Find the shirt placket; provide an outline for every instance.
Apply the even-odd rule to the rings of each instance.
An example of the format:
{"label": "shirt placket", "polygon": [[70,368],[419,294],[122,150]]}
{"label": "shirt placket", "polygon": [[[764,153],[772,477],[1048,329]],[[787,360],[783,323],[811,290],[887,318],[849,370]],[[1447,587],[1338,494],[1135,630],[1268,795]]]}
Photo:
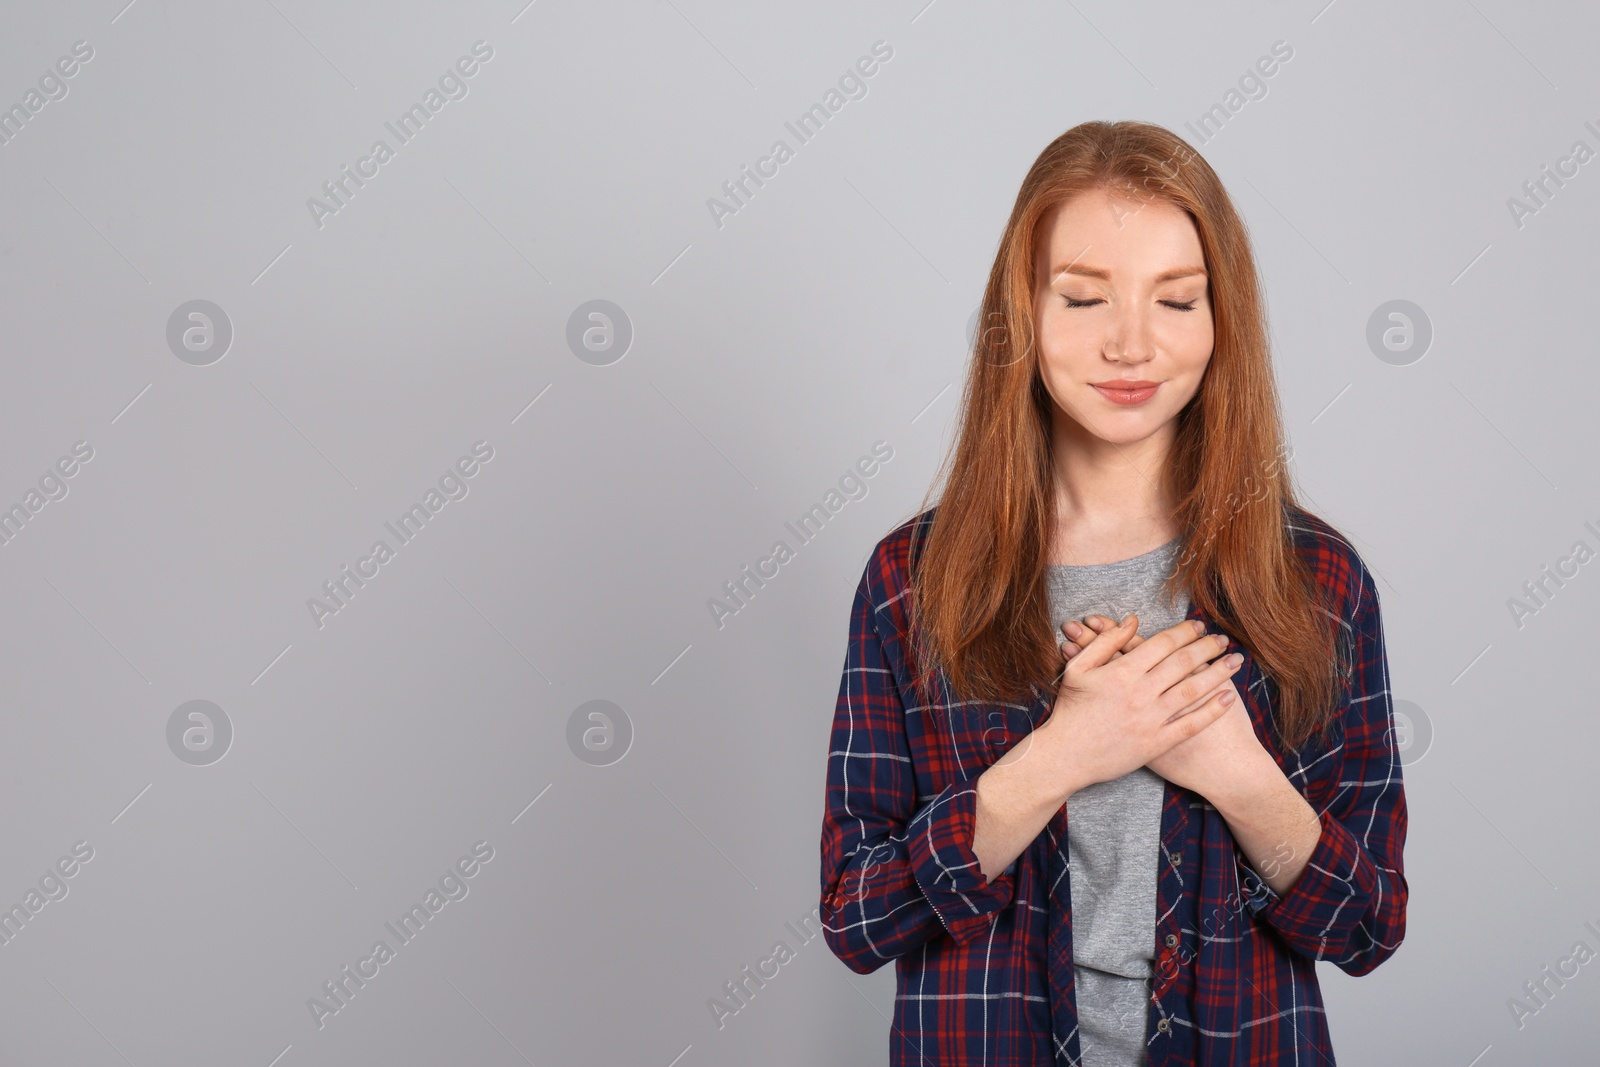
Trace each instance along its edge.
{"label": "shirt placket", "polygon": [[1064,803],[1052,816],[1047,826],[1047,857],[1044,865],[1048,903],[1046,950],[1048,995],[1050,1004],[1053,1062],[1081,1063],[1078,1043],[1076,1006],[1073,997],[1074,978],[1070,910],[1070,877],[1068,868],[1067,807]]}
{"label": "shirt placket", "polygon": [[1193,962],[1198,951],[1195,936],[1184,931],[1194,929],[1193,916],[1199,873],[1187,807],[1190,793],[1165,782],[1157,894],[1157,920],[1155,930],[1155,956],[1147,1031],[1152,1064],[1165,1063],[1178,1044],[1180,1022],[1185,1016],[1179,977]]}
{"label": "shirt placket", "polygon": [[[1181,1025],[1186,1019],[1180,976],[1193,965],[1198,954],[1197,899],[1200,889],[1199,850],[1187,808],[1197,795],[1165,781],[1160,846],[1155,953],[1147,1034],[1149,1038],[1150,1063],[1183,1062],[1189,1058],[1187,1050],[1195,1039],[1194,1031]],[[1196,604],[1192,603],[1186,619],[1203,622],[1208,632],[1215,632],[1214,621]]]}

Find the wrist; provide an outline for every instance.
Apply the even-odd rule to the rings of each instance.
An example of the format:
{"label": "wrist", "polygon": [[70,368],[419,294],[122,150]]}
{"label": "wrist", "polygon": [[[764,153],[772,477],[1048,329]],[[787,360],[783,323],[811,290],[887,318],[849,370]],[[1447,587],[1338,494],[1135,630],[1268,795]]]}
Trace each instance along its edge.
{"label": "wrist", "polygon": [[1299,793],[1270,755],[1262,750],[1260,757],[1243,773],[1207,792],[1206,799],[1225,819],[1272,804],[1285,796],[1285,789],[1299,798]]}
{"label": "wrist", "polygon": [[1064,805],[1073,794],[1091,784],[1092,780],[1077,759],[1077,747],[1071,740],[1066,728],[1066,721],[1053,715],[1045,724],[1033,732],[1041,746],[1042,762],[1049,766],[1048,779],[1050,784],[1054,810]]}

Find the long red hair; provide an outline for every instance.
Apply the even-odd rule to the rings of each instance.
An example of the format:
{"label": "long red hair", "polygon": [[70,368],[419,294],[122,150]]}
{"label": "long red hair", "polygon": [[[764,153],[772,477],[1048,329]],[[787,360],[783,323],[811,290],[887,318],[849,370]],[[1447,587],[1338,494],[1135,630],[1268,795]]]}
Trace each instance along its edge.
{"label": "long red hair", "polygon": [[1102,187],[1136,199],[1155,198],[1184,209],[1195,223],[1209,276],[1215,346],[1196,396],[1182,409],[1165,476],[1172,491],[1183,549],[1165,588],[1173,596],[1182,588],[1213,620],[1249,650],[1276,687],[1276,726],[1291,749],[1331,722],[1336,691],[1336,622],[1284,527],[1288,507],[1299,508],[1284,459],[1284,437],[1259,285],[1247,231],[1215,172],[1186,142],[1164,128],[1138,121],[1092,122],[1071,128],[1042,150],[1023,180],[988,279],[962,401],[959,432],[928,493],[944,485],[927,537],[913,543],[914,645],[924,697],[938,665],[957,700],[1024,701],[1035,684],[1054,692],[1062,659],[1049,616],[1046,569],[1055,526],[1051,438],[1052,401],[1041,380],[1035,338],[1036,252],[1052,208],[1085,191]]}

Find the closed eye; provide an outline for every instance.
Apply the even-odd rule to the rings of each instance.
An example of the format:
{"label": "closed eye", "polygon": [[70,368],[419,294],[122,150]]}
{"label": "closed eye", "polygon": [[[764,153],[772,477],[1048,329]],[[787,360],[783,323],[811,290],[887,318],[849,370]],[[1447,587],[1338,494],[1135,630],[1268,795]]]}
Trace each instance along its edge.
{"label": "closed eye", "polygon": [[[1195,310],[1198,300],[1192,300],[1187,302],[1169,301],[1160,301],[1163,305],[1175,310],[1187,312]],[[1081,308],[1088,307],[1104,302],[1098,299],[1084,301],[1078,301],[1062,293],[1067,308]]]}

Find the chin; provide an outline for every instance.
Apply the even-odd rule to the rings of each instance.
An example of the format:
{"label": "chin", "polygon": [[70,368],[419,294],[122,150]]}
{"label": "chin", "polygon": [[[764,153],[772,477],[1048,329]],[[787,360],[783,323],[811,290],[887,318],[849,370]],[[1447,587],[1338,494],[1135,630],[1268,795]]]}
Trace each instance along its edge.
{"label": "chin", "polygon": [[1155,434],[1171,420],[1167,418],[1141,417],[1136,423],[1132,420],[1119,420],[1113,433],[1092,432],[1092,436],[1102,441],[1119,446],[1126,446],[1140,443]]}

